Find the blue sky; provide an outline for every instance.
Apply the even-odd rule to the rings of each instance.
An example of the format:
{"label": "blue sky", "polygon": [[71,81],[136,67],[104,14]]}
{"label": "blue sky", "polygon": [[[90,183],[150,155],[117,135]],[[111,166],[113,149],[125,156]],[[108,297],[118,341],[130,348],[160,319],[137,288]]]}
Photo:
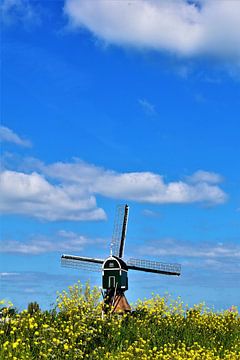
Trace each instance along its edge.
{"label": "blue sky", "polygon": [[52,1],[2,0],[2,44],[1,121],[1,202],[0,297],[11,300],[18,308],[25,308],[30,301],[39,301],[41,308],[48,308],[55,300],[57,290],[65,289],[79,279],[84,282],[89,279],[92,285],[101,286],[101,275],[72,269],[60,268],[61,253],[101,257],[109,254],[116,204],[129,203],[130,211],[125,256],[182,264],[182,277],[169,277],[129,272],[130,288],[127,294],[129,301],[151,296],[152,291],[161,295],[167,292],[189,304],[204,301],[210,306],[220,309],[239,304],[240,246],[240,178],[239,160],[240,106],[240,5],[235,1],[133,1],[86,1],[78,0]]}

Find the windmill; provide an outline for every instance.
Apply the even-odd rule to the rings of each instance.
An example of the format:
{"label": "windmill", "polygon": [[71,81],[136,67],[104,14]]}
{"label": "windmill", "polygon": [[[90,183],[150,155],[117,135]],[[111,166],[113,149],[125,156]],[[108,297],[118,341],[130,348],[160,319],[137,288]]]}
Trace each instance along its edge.
{"label": "windmill", "polygon": [[111,245],[110,256],[105,259],[92,258],[72,255],[63,254],[61,257],[61,262],[64,267],[78,268],[96,271],[102,271],[102,284],[105,312],[109,304],[113,312],[126,312],[131,311],[131,309],[124,294],[128,289],[128,270],[133,270],[159,274],[166,275],[175,275],[179,276],[181,271],[181,265],[158,262],[157,261],[143,260],[131,258],[126,261],[123,260],[124,252],[124,248],[127,228],[129,209],[129,205],[119,205],[117,208],[114,224],[114,228]]}

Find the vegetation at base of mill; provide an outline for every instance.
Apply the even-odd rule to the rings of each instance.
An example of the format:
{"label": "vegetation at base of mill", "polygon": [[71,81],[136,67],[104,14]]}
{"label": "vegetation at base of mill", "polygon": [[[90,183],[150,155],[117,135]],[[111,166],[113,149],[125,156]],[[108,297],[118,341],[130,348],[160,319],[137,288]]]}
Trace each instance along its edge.
{"label": "vegetation at base of mill", "polygon": [[189,308],[182,303],[180,299],[174,301],[166,297],[154,296],[151,300],[140,301],[135,305],[133,313],[121,316],[109,313],[102,318],[102,306],[99,292],[96,288],[90,289],[89,283],[84,287],[79,283],[58,294],[56,307],[49,311],[41,311],[37,303],[32,303],[27,310],[20,312],[11,312],[11,307],[5,307],[2,311],[2,316],[0,320],[0,359],[26,360],[31,359],[39,360],[44,359],[73,359],[144,360],[163,359],[167,360],[196,359],[202,360],[213,359],[240,359],[240,318],[237,308],[233,307],[229,310],[221,312],[214,312],[208,309],[202,304]]}

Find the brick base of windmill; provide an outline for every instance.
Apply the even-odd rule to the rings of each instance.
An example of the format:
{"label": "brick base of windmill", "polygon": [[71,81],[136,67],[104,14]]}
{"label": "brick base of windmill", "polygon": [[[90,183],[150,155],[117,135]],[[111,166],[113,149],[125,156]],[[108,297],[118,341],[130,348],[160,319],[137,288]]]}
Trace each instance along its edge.
{"label": "brick base of windmill", "polygon": [[106,291],[104,298],[103,313],[108,313],[108,312],[120,314],[129,313],[131,312],[131,308],[126,298],[125,294],[121,291],[116,291],[114,289]]}

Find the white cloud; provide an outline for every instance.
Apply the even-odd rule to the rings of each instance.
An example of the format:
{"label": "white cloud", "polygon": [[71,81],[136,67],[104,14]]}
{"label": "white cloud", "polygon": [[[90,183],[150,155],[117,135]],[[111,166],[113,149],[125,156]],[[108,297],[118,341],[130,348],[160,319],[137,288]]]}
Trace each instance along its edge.
{"label": "white cloud", "polygon": [[158,204],[171,203],[182,203],[205,202],[213,204],[219,204],[225,202],[227,198],[226,194],[218,186],[214,184],[213,177],[220,180],[220,175],[213,173],[201,171],[194,174],[194,183],[179,181],[166,183],[163,176],[150,172],[138,172],[120,173],[102,168],[76,160],[75,163],[63,163],[59,162],[48,166],[42,165],[41,170],[48,176],[60,179],[65,182],[70,182],[81,185],[81,188],[86,190],[93,194],[97,194],[115,199],[133,200],[138,202]]}
{"label": "white cloud", "polygon": [[217,243],[203,241],[195,243],[193,242],[179,241],[169,238],[153,241],[148,245],[139,247],[138,252],[140,256],[148,256],[152,257],[154,253],[155,260],[166,262],[179,262],[182,266],[182,271],[185,275],[190,270],[193,275],[197,271],[195,270],[202,271],[203,270],[208,272],[208,277],[212,275],[211,271],[216,271],[222,274],[240,274],[240,245],[236,243],[225,243],[215,242]]}
{"label": "white cloud", "polygon": [[12,213],[32,216],[47,220],[95,220],[104,219],[106,215],[102,209],[97,207],[96,200],[97,195],[124,201],[134,201],[143,203],[160,204],[174,203],[178,204],[193,203],[204,203],[212,205],[224,203],[227,199],[225,192],[216,184],[220,179],[220,175],[213,173],[201,171],[194,174],[189,179],[166,182],[163,176],[150,172],[117,172],[86,163],[78,159],[68,163],[59,162],[47,165],[36,159],[27,159],[22,161],[20,171],[4,170],[1,175],[0,190],[2,194],[2,201],[0,209],[3,213]]}
{"label": "white cloud", "polygon": [[203,242],[195,244],[193,243],[180,242],[173,239],[161,239],[163,240],[152,242],[151,245],[141,247],[138,251],[142,254],[160,256],[168,256],[166,257],[174,256],[183,257],[204,258],[209,259],[228,258],[233,258],[240,259],[240,246],[236,244],[228,244],[218,243],[214,244]]}
{"label": "white cloud", "polygon": [[12,272],[0,272],[0,277],[5,277],[18,276],[19,274],[20,273]]}
{"label": "white cloud", "polygon": [[214,186],[210,184],[200,182],[194,185],[193,185],[180,181],[165,183],[163,177],[160,175],[149,172],[144,172],[140,173],[134,172],[136,173],[111,174],[107,174],[101,178],[97,179],[95,186],[95,192],[110,197],[118,199],[119,198],[124,198],[140,202],[160,204],[167,203],[182,203],[205,202],[216,204],[225,202],[226,196],[222,190],[218,186]]}
{"label": "white cloud", "polygon": [[27,147],[31,147],[31,142],[28,140],[22,138],[7,127],[3,126],[0,126],[0,141],[3,142],[8,142],[16,144],[22,146]]}
{"label": "white cloud", "polygon": [[40,20],[40,19],[37,13],[36,8],[29,0],[3,0],[1,4],[0,3],[1,17],[1,21],[2,21],[4,25],[12,25],[17,23],[21,23],[25,25],[28,24],[39,24]]}
{"label": "white cloud", "polygon": [[0,249],[0,253],[15,253],[27,255],[35,255],[52,252],[56,252],[81,251],[86,247],[91,245],[95,246],[99,244],[101,245],[106,241],[101,238],[92,239],[79,234],[75,233],[71,231],[61,230],[56,235],[52,237],[40,236],[34,236],[30,239],[26,241],[7,240],[3,240]]}
{"label": "white cloud", "polygon": [[125,1],[119,0],[112,1],[102,0],[95,1],[81,0],[65,0],[65,13],[68,17],[70,23],[73,28],[85,28],[92,32],[96,37],[101,39],[108,43],[139,48],[151,49],[170,52],[185,56],[189,56],[205,54],[220,57],[236,58],[239,62],[240,54],[240,2],[235,0],[223,0],[219,1],[213,0],[203,0],[190,2],[185,0],[140,0],[136,1],[132,0]]}
{"label": "white cloud", "polygon": [[193,183],[197,184],[195,183],[203,182],[211,184],[217,184],[223,182],[223,177],[217,173],[204,171],[203,170],[199,170],[192,175],[193,176],[188,176],[187,179],[189,182]]}
{"label": "white cloud", "polygon": [[161,214],[159,212],[148,209],[144,209],[142,212],[143,215],[147,217],[153,218],[157,218],[161,217]]}
{"label": "white cloud", "polygon": [[147,115],[152,115],[156,114],[155,106],[151,103],[145,99],[139,99],[138,102]]}
{"label": "white cloud", "polygon": [[11,213],[32,216],[42,219],[51,221],[56,220],[99,220],[105,219],[105,214],[103,210],[96,207],[96,201],[94,197],[88,194],[84,194],[75,187],[60,185],[55,185],[51,184],[41,175],[34,172],[30,174],[26,174],[21,172],[10,171],[4,170],[0,176],[0,186],[1,200],[0,209],[2,213]]}

